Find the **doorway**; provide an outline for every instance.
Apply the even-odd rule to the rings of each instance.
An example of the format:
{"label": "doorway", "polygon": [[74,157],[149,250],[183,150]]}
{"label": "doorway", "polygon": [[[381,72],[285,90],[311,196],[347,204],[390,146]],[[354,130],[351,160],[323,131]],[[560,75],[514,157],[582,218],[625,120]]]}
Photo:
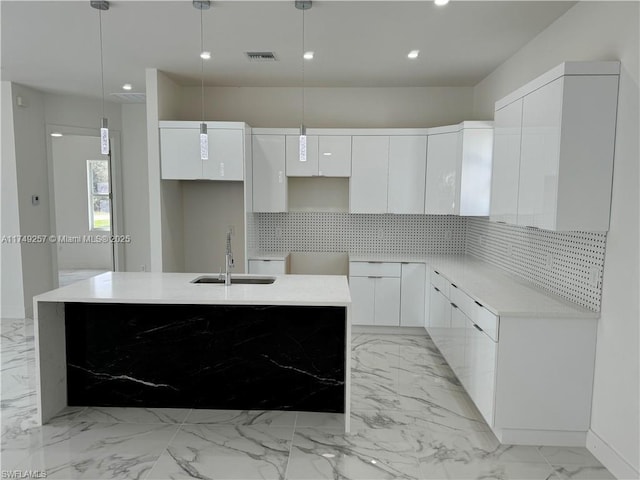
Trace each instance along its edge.
{"label": "doorway", "polygon": [[117,142],[111,139],[111,155],[101,155],[100,150],[100,140],[97,130],[48,126],[49,152],[49,171],[51,210],[51,230],[55,238],[51,243],[54,268],[54,283],[61,287],[107,271],[118,270],[120,247],[111,240],[118,231],[117,187]]}

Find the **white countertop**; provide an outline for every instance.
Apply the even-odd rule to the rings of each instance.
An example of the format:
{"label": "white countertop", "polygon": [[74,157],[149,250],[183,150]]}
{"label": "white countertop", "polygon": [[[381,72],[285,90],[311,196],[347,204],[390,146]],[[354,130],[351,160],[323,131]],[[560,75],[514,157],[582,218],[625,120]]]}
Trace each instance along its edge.
{"label": "white countertop", "polygon": [[346,276],[312,275],[272,275],[277,278],[273,284],[261,285],[250,285],[234,284],[227,287],[222,284],[195,284],[190,281],[202,275],[217,275],[217,273],[164,273],[142,272],[108,272],[39,295],[34,298],[34,307],[37,302],[76,302],[180,304],[273,305],[342,306],[351,305],[350,293]]}
{"label": "white countertop", "polygon": [[525,317],[599,318],[599,313],[580,306],[555,294],[543,290],[502,270],[472,256],[466,255],[435,255],[369,254],[349,255],[349,262],[409,262],[424,263],[437,270],[447,279],[495,314],[504,317]]}
{"label": "white countertop", "polygon": [[500,317],[591,318],[599,318],[600,314],[538,288],[509,274],[502,270],[474,257],[466,255],[435,255],[425,258],[425,262],[451,282],[455,284],[472,298]]}

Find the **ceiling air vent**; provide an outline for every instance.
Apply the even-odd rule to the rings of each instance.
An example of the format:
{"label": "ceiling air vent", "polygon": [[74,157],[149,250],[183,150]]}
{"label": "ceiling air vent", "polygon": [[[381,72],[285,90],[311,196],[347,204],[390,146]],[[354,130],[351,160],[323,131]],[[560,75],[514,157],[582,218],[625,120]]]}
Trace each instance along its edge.
{"label": "ceiling air vent", "polygon": [[247,57],[251,61],[258,62],[262,62],[277,61],[276,55],[272,52],[246,52]]}
{"label": "ceiling air vent", "polygon": [[145,93],[123,92],[119,92],[117,93],[110,93],[110,97],[116,100],[127,103],[146,103],[146,97]]}

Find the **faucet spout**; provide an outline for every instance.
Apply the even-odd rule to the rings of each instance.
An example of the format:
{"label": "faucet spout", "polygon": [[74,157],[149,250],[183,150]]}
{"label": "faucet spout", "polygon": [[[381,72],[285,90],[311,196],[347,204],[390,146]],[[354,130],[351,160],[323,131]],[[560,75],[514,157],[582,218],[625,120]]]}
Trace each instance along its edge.
{"label": "faucet spout", "polygon": [[231,248],[231,231],[227,231],[226,241],[225,264],[225,286],[231,285],[231,275],[230,271],[235,265]]}

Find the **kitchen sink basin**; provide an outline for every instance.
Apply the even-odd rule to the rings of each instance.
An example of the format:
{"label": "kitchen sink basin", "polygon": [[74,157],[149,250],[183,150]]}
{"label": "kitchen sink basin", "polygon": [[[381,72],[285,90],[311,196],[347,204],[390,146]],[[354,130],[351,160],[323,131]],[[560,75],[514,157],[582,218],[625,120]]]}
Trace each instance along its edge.
{"label": "kitchen sink basin", "polygon": [[[239,276],[231,275],[231,284],[260,285],[271,284],[275,282],[275,277],[263,276]],[[195,278],[191,283],[202,284],[224,284],[226,280],[218,275],[206,275]]]}

